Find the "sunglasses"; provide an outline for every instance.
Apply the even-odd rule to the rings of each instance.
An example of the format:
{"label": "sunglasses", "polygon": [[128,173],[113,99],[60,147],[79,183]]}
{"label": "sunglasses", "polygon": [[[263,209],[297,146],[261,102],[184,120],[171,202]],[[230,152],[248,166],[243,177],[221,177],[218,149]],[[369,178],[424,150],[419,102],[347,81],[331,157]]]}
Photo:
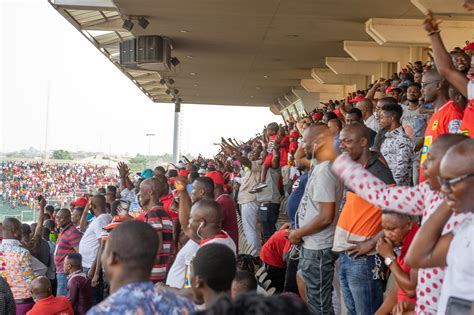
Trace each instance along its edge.
{"label": "sunglasses", "polygon": [[452,179],[444,179],[438,176],[438,180],[442,188],[445,187],[447,190],[452,191],[453,186],[454,186],[463,181],[469,178],[474,176],[474,173],[470,173],[470,174],[463,175]]}

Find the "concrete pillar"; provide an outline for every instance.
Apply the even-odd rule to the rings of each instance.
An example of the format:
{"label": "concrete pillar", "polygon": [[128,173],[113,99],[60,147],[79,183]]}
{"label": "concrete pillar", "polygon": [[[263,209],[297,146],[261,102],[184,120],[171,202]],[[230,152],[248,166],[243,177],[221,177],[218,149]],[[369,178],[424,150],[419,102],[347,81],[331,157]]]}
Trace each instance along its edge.
{"label": "concrete pillar", "polygon": [[371,41],[344,41],[343,46],[344,50],[356,61],[364,61],[392,63],[397,63],[397,68],[400,69],[405,66],[410,62],[414,62],[418,60],[427,60],[427,56],[423,56],[423,51],[428,47],[412,46],[407,46],[379,45],[378,43]]}
{"label": "concrete pillar", "polygon": [[299,89],[293,89],[293,93],[299,97],[305,109],[308,113],[315,109],[316,108],[318,108],[320,101],[319,93],[310,93],[306,91],[306,90],[302,88],[297,88]]}
{"label": "concrete pillar", "polygon": [[348,93],[356,91],[355,85],[346,85],[324,84],[318,84],[315,80],[311,79],[302,79],[301,82],[301,86],[308,92],[313,93],[317,92],[318,93],[326,93],[333,94],[334,99],[342,99],[346,97]]}
{"label": "concrete pillar", "polygon": [[[425,46],[430,45],[430,41],[422,26],[424,20],[418,19],[399,19],[373,18],[366,21],[366,31],[378,44],[383,45],[391,44],[392,45],[400,45]],[[443,22],[440,26],[442,36],[446,47],[449,50],[457,46],[463,47],[466,40],[474,41],[474,21],[470,20],[469,21],[449,20]]]}
{"label": "concrete pillar", "polygon": [[370,62],[356,61],[351,58],[337,57],[326,57],[326,66],[330,69],[337,74],[350,74],[370,76],[370,81],[372,82],[376,79],[382,77],[386,78],[394,72],[397,72],[397,67],[396,63],[378,62]]}
{"label": "concrete pillar", "polygon": [[325,68],[313,68],[311,73],[311,77],[318,83],[323,84],[349,85],[355,85],[357,89],[364,89],[371,83],[371,76],[363,75],[359,75],[353,74],[355,75],[347,74],[343,75],[335,74],[332,70]]}

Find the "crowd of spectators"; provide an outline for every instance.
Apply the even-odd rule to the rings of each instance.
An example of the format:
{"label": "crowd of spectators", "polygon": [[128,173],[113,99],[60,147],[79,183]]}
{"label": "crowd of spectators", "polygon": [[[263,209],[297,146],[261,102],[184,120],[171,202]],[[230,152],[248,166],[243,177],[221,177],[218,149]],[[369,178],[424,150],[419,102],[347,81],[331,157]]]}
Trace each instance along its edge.
{"label": "crowd of spectators", "polygon": [[474,64],[474,44],[447,52],[441,40],[439,22],[430,13],[423,24],[433,47],[433,60],[411,64],[388,79],[384,78],[342,100],[332,101],[302,117],[289,116],[283,124],[270,122],[261,133],[246,141],[220,138],[218,153],[212,158],[184,159],[170,169],[159,167],[132,174],[125,163],[118,163],[118,180],[92,195],[86,194],[73,202],[66,208],[56,209],[47,205],[47,198],[38,197],[39,219],[31,226],[7,217],[2,224],[3,239],[0,245],[0,286],[4,299],[0,313],[35,314],[57,313],[68,314],[360,314],[472,314],[474,310],[474,209],[474,141],[468,137],[473,134]]}
{"label": "crowd of spectators", "polygon": [[49,200],[57,200],[62,203],[71,198],[79,191],[87,189],[93,191],[115,182],[116,178],[108,171],[108,167],[86,164],[66,164],[32,161],[15,161],[7,160],[2,162],[2,168],[0,174],[0,195],[3,199],[2,201],[7,204],[12,208],[21,207],[34,208],[34,198],[38,195],[43,195]]}

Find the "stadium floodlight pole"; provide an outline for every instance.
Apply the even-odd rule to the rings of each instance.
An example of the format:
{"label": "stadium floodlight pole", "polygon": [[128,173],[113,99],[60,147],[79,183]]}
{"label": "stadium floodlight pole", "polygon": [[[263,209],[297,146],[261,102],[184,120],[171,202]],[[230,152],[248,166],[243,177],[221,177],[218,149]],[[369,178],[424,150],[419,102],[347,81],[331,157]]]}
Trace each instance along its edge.
{"label": "stadium floodlight pole", "polygon": [[176,104],[175,102],[174,124],[173,145],[173,161],[176,165],[178,163],[179,157],[179,123],[181,104],[177,102]]}
{"label": "stadium floodlight pole", "polygon": [[151,169],[151,141],[152,137],[156,136],[155,135],[154,133],[147,133],[146,136],[147,136],[149,140],[148,155],[148,165]]}

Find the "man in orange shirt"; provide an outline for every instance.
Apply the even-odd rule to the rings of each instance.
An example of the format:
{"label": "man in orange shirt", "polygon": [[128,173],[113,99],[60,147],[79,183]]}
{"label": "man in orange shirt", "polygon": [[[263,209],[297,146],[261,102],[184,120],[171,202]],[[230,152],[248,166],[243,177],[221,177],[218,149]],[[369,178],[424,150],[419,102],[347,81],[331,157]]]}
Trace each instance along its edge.
{"label": "man in orange shirt", "polygon": [[34,306],[30,311],[25,314],[30,315],[58,314],[66,315],[75,315],[71,304],[67,298],[63,296],[54,297],[52,294],[52,290],[50,281],[46,277],[42,276],[37,278],[33,281],[31,285],[31,289],[33,297],[36,302]]}
{"label": "man in orange shirt", "polygon": [[[460,127],[463,116],[463,110],[449,98],[449,84],[434,68],[424,73],[422,81],[422,91],[425,101],[432,104],[435,111],[428,122],[425,134],[424,144],[422,149],[421,164],[426,159],[426,155],[430,147],[434,140],[441,135],[447,133],[454,134],[460,132]],[[428,179],[422,174],[420,174],[420,183]]]}
{"label": "man in orange shirt", "polygon": [[[339,278],[346,307],[349,315],[362,314],[374,314],[383,301],[383,285],[382,280],[378,272],[373,273],[365,271],[382,269],[382,261],[376,254],[375,249],[376,241],[383,235],[381,223],[381,210],[346,187],[345,192],[345,201],[338,220],[335,232],[333,250],[339,254]],[[367,170],[385,183],[390,185],[395,184],[391,171],[379,153],[369,150],[370,134],[369,129],[361,123],[353,123],[342,130],[340,136],[340,147],[342,152],[348,153],[352,160],[362,165]]]}

